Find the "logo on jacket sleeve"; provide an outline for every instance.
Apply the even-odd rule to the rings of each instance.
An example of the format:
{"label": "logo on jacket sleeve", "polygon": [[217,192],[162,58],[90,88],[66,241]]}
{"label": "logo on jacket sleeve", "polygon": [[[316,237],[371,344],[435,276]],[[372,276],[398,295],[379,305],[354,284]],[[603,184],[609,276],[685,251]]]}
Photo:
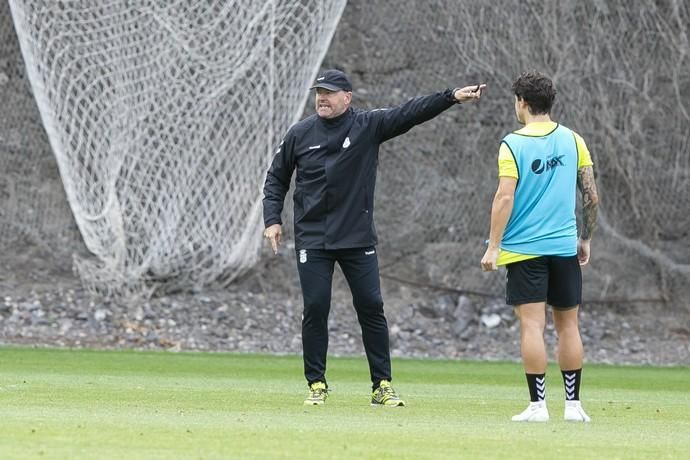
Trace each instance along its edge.
{"label": "logo on jacket sleeve", "polygon": [[349,147],[351,143],[349,137],[350,136],[346,137],[342,145],[342,149],[343,147],[344,149]]}
{"label": "logo on jacket sleeve", "polygon": [[301,249],[299,252],[299,262],[302,263],[306,263],[307,261],[307,250],[305,249]]}

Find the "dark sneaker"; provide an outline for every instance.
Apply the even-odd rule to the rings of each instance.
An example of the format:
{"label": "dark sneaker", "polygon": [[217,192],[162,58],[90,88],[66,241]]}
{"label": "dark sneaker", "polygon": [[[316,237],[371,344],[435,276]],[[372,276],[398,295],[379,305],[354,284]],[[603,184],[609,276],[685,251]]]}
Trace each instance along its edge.
{"label": "dark sneaker", "polygon": [[308,397],[304,400],[304,405],[323,405],[328,395],[328,390],[326,384],[323,382],[313,382],[309,387],[309,393]]}
{"label": "dark sneaker", "polygon": [[390,382],[386,380],[382,380],[379,384],[378,388],[372,392],[371,406],[404,407],[406,402],[402,401],[392,387]]}

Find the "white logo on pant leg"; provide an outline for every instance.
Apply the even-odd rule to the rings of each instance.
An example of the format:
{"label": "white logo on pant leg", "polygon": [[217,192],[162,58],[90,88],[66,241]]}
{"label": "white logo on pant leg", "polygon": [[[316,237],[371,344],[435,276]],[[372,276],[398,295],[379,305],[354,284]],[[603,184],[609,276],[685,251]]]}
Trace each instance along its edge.
{"label": "white logo on pant leg", "polygon": [[342,143],[342,148],[346,148],[350,146],[350,141],[349,137],[346,137],[343,144]]}
{"label": "white logo on pant leg", "polygon": [[305,249],[301,249],[299,252],[299,259],[300,263],[306,263],[307,261],[307,250]]}
{"label": "white logo on pant leg", "polygon": [[365,255],[370,255],[375,254],[375,250],[370,250],[372,251],[365,251]]}

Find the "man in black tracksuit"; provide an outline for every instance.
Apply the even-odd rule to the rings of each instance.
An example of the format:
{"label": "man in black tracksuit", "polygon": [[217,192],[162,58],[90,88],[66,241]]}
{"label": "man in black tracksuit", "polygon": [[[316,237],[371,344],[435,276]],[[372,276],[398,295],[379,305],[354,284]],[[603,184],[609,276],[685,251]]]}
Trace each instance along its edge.
{"label": "man in black tracksuit", "polygon": [[388,328],[383,309],[376,251],[377,238],[373,218],[374,193],[380,144],[436,116],[456,103],[479,99],[485,85],[476,85],[414,98],[395,108],[364,111],[351,108],[352,86],[347,76],[339,70],[328,70],[319,76],[314,84],[316,113],[293,125],[279,146],[266,177],[263,202],[265,227],[264,234],[276,253],[281,236],[281,213],[293,172],[297,169],[294,196],[294,227],[297,264],[304,301],[302,332],[305,376],[309,385],[309,394],[304,404],[322,404],[328,395],[325,376],[328,341],[327,322],[330,308],[332,280],[335,261],[341,267],[352,293],[354,306],[360,323],[373,386],[372,405],[403,406],[403,402],[391,387],[391,367]]}

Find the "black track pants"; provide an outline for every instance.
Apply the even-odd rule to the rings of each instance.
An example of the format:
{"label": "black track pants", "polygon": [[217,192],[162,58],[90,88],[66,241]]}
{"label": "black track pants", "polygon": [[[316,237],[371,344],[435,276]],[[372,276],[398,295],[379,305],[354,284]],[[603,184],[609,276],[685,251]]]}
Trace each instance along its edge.
{"label": "black track pants", "polygon": [[297,264],[303,296],[304,306],[302,325],[302,336],[305,376],[308,382],[325,381],[326,363],[328,343],[328,319],[331,302],[332,280],[335,262],[339,264],[349,285],[353,298],[353,302],[361,328],[364,347],[368,361],[372,383],[391,379],[391,366],[387,320],[384,316],[380,285],[377,255],[374,247],[337,250],[296,250]]}

